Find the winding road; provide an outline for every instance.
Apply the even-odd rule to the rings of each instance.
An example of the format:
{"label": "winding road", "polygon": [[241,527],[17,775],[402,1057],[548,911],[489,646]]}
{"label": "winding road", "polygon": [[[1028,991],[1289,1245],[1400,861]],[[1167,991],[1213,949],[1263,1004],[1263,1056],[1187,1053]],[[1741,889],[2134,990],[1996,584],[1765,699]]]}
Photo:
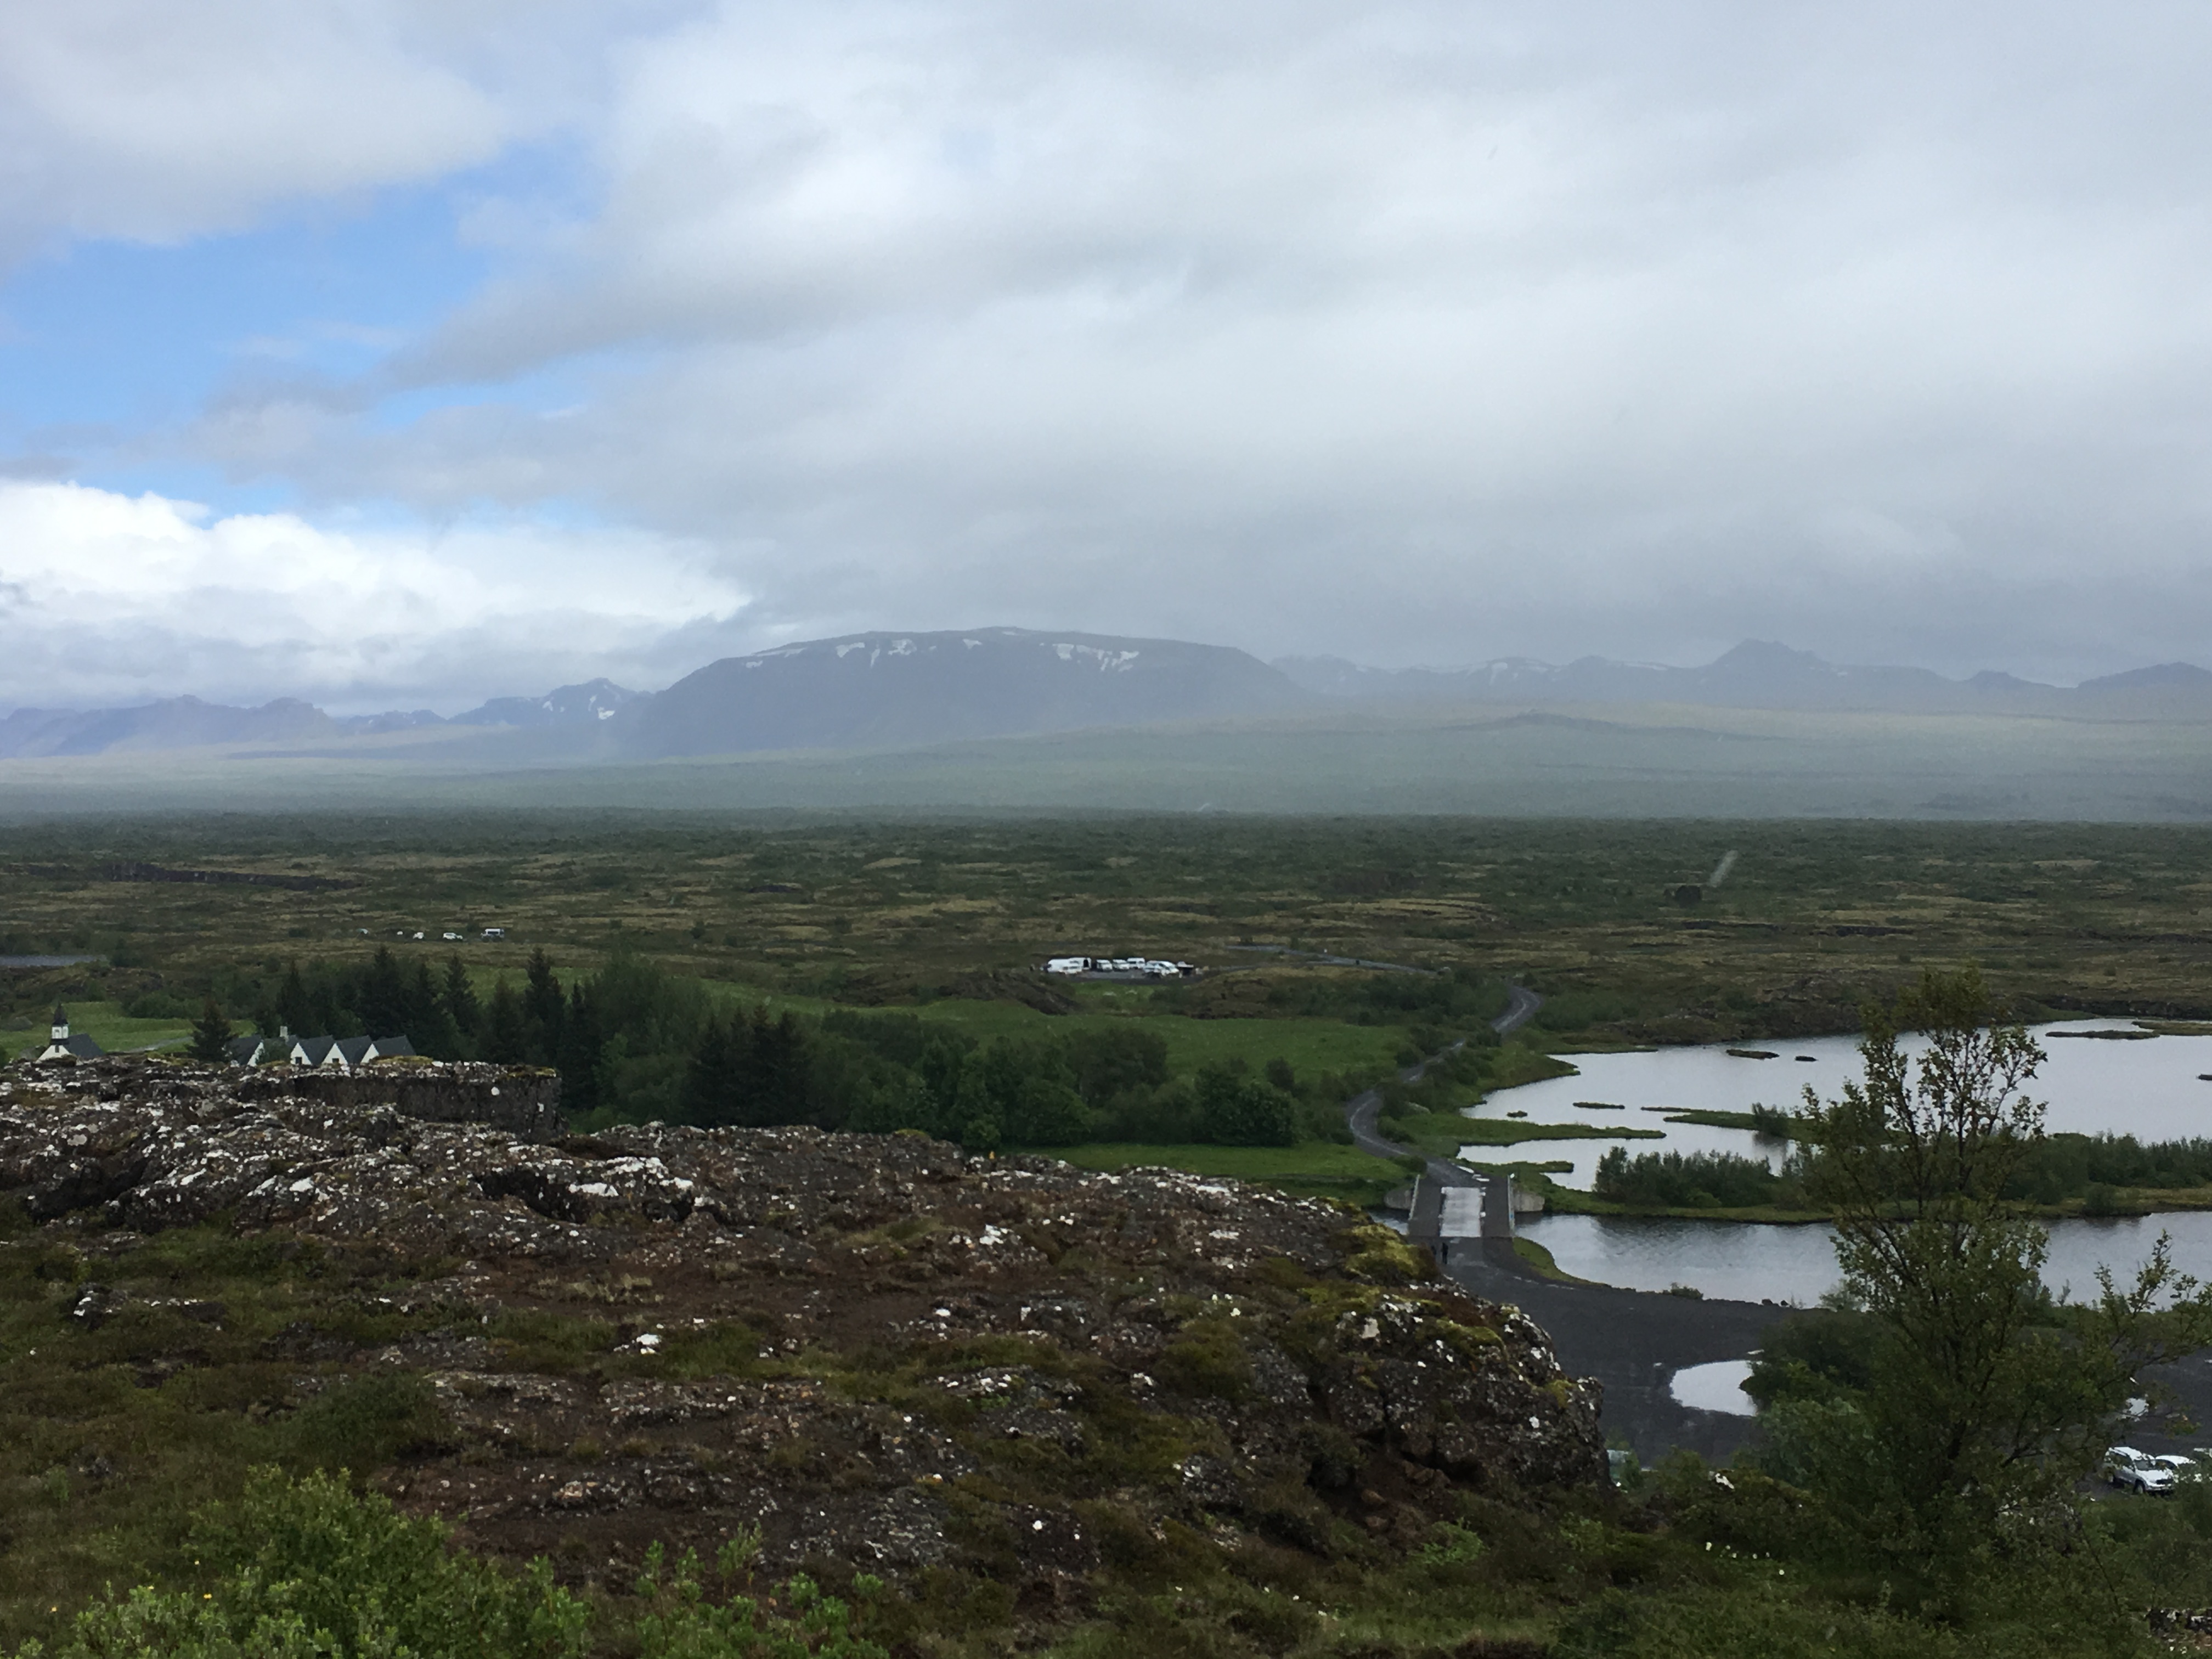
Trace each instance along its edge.
{"label": "winding road", "polygon": [[[1406,1155],[1407,1149],[1382,1138],[1376,1127],[1382,1100],[1379,1090],[1369,1090],[1346,1103],[1346,1119],[1355,1146],[1372,1155],[1393,1158]],[[1508,987],[1511,1000],[1507,1011],[1491,1024],[1501,1037],[1523,1026],[1542,1006],[1545,1000],[1538,994],[1517,984]],[[1431,1158],[1425,1161],[1428,1176],[1440,1186],[1481,1186],[1483,1178],[1450,1159]],[[1464,1046],[1464,1040],[1399,1073],[1401,1080],[1409,1084],[1418,1080],[1433,1063]]]}

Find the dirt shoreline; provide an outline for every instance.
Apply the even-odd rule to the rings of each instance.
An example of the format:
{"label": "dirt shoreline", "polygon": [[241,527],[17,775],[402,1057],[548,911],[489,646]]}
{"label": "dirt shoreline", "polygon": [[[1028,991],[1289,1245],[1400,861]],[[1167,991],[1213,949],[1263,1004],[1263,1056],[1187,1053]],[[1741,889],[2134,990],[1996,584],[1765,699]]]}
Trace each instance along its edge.
{"label": "dirt shoreline", "polygon": [[1754,1419],[1685,1407],[1673,1398],[1669,1383],[1677,1370],[1715,1361],[1747,1358],[1758,1348],[1765,1331],[1790,1310],[1782,1304],[1693,1298],[1545,1279],[1515,1253],[1510,1240],[1449,1240],[1443,1265],[1449,1276],[1477,1296],[1517,1306],[1549,1334],[1559,1362],[1572,1374],[1599,1379],[1605,1391],[1600,1421],[1609,1440],[1625,1439],[1647,1465],[1674,1447],[1686,1447],[1711,1461],[1725,1462],[1749,1436]]}

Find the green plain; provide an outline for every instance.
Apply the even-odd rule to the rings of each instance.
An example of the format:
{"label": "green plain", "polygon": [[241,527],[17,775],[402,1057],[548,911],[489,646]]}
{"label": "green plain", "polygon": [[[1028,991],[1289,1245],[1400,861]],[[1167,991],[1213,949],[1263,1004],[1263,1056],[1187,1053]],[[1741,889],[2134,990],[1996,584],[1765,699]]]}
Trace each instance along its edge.
{"label": "green plain", "polygon": [[1135,1018],[1167,1043],[1170,1067],[1180,1073],[1214,1061],[1240,1060],[1256,1068],[1279,1056],[1299,1073],[1358,1073],[1391,1066],[1406,1039],[1402,1028],[1362,1026],[1325,1018],[1198,1018],[1146,1012],[1141,1006],[1123,1012],[1048,1015],[1019,1004],[948,999],[920,1006],[909,1012],[958,1026],[975,1037],[1060,1036],[1083,1030],[1121,1029]]}
{"label": "green plain", "polygon": [[1384,1193],[1411,1177],[1395,1164],[1335,1143],[1309,1143],[1291,1147],[1239,1147],[1199,1144],[1093,1143],[1062,1148],[1040,1149],[1036,1155],[1055,1158],[1081,1168],[1110,1172],[1137,1167],[1165,1167],[1201,1176],[1230,1177],[1260,1182],[1306,1195],[1334,1197],[1362,1206],[1378,1202]]}

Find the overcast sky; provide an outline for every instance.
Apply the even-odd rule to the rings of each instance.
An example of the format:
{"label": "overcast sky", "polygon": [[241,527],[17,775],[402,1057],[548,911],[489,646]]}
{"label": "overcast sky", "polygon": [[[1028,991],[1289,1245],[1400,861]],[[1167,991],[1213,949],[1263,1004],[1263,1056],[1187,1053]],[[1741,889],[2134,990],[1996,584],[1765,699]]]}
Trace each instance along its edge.
{"label": "overcast sky", "polygon": [[2173,3],[1312,3],[582,0],[0,0],[0,708],[175,695],[441,708],[600,674],[652,688],[732,650],[859,629],[1023,625],[1178,636],[1396,665],[1595,653],[1691,664],[1759,636],[1836,658],[2071,679],[2161,659],[2212,660],[2212,7]]}

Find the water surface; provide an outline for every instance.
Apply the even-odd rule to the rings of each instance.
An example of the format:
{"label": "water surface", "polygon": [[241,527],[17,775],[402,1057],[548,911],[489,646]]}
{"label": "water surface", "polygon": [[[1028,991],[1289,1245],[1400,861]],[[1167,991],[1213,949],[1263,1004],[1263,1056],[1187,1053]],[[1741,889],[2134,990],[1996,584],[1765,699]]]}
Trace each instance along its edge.
{"label": "water surface", "polygon": [[[1531,1122],[1573,1122],[1662,1128],[1666,1139],[1622,1142],[1630,1152],[1725,1152],[1763,1158],[1778,1169],[1788,1143],[1738,1130],[1666,1122],[1668,1109],[1748,1111],[1754,1103],[1796,1110],[1808,1085],[1826,1100],[1863,1073],[1856,1036],[1833,1036],[1736,1045],[1776,1053],[1775,1060],[1744,1060],[1719,1045],[1569,1056],[1578,1074],[1498,1091],[1465,1115],[1485,1119],[1523,1111]],[[2045,1126],[2051,1131],[2132,1133],[2147,1141],[2212,1136],[2212,1035],[2100,1041],[2066,1034],[2097,1030],[2136,1030],[2129,1022],[2091,1020],[2060,1023],[2035,1029],[2047,1058],[2027,1091],[2048,1106]],[[1462,1156],[1478,1162],[1566,1160],[1572,1170],[1553,1179],[1585,1191],[1610,1141],[1527,1141],[1514,1148],[1467,1147]],[[1908,1052],[1925,1045],[1911,1039]]]}
{"label": "water surface", "polygon": [[[1811,1304],[1838,1281],[1831,1229],[1826,1223],[1790,1226],[1674,1219],[1550,1214],[1523,1219],[1519,1231],[1549,1250],[1563,1272],[1623,1288],[1659,1291],[1683,1284],[1716,1298]],[[2212,1212],[2184,1212],[2131,1218],[2069,1218],[2051,1222],[2045,1282],[2079,1300],[2096,1296],[2095,1270],[2103,1264],[2125,1279],[2147,1259],[2161,1231],[2170,1233],[2174,1264],[2200,1279],[2212,1280]]]}

